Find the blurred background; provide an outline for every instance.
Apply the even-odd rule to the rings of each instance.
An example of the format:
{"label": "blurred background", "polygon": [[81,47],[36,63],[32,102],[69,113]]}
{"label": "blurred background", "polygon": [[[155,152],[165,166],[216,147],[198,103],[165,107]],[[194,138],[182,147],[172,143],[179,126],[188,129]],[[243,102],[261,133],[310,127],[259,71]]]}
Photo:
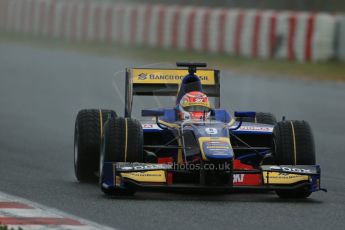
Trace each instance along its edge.
{"label": "blurred background", "polygon": [[[115,228],[128,229],[154,229],[161,225],[168,229],[176,229],[178,219],[180,229],[248,229],[258,226],[267,229],[311,229],[344,228],[345,179],[343,171],[345,159],[344,133],[345,95],[345,0],[222,0],[145,0],[0,0],[0,190],[44,204]],[[211,196],[139,193],[137,198],[105,199],[97,186],[76,183],[73,166],[73,135],[75,118],[79,110],[89,108],[113,109],[122,117],[124,110],[124,85],[125,69],[131,67],[162,68],[175,66],[176,61],[196,61],[208,63],[208,67],[221,70],[221,106],[230,111],[243,110],[274,113],[278,119],[307,120],[313,128],[316,146],[317,163],[322,166],[322,184],[330,190],[327,194],[315,192],[309,200],[291,202],[278,200],[273,193],[254,193]],[[134,98],[135,111],[153,106],[174,107],[174,98]]]}
{"label": "blurred background", "polygon": [[[194,5],[198,5],[222,7],[242,8],[253,9],[265,9],[286,10],[309,11],[315,11],[338,12],[345,12],[345,2],[340,0],[215,0],[211,1],[207,0],[166,0],[162,1],[156,0],[146,0],[145,3],[163,3],[167,4]],[[132,2],[141,3],[144,1],[136,0],[109,0],[115,2]]]}
{"label": "blurred background", "polygon": [[[169,60],[186,55],[195,55],[196,60],[200,54],[208,60],[210,56],[217,59],[216,63],[223,64],[236,68],[242,65],[255,67],[258,63],[260,70],[277,71],[272,69],[272,63],[266,60],[287,60],[295,62],[304,63],[303,67],[299,66],[303,75],[332,75],[326,78],[339,78],[340,73],[329,74],[324,71],[329,67],[336,72],[340,69],[333,63],[345,60],[345,32],[344,1],[328,0],[282,0],[278,1],[266,0],[250,0],[206,1],[202,0],[176,1],[169,0],[163,1],[150,0],[146,1],[131,0],[127,1],[117,0],[74,0],[70,1],[60,0],[1,0],[0,23],[0,29],[3,39],[7,36],[9,40],[17,40],[22,38],[58,42],[64,42],[64,47],[71,44],[75,45],[85,45],[99,49],[103,46],[131,49],[136,48],[130,52],[154,56],[158,59],[165,59],[170,55],[175,54]],[[316,71],[307,68],[309,63],[321,63],[332,62],[324,68],[314,65]],[[291,66],[286,62],[278,62],[278,66],[285,68],[288,74]],[[174,51],[168,55],[162,55],[158,53],[165,50]],[[148,52],[145,48],[155,52]],[[309,71],[304,74],[304,70]]]}

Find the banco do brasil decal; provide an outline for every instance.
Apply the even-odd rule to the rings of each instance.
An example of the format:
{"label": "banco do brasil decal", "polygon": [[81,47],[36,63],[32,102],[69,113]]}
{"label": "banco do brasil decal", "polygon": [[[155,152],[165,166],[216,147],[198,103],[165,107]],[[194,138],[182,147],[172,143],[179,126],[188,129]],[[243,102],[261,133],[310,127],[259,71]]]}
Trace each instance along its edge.
{"label": "banco do brasil decal", "polygon": [[[158,75],[152,74],[148,75],[143,73],[139,75],[138,79],[143,80],[147,79],[156,80],[175,80],[180,81],[186,76],[174,75]],[[203,81],[208,81],[208,76],[197,76]]]}
{"label": "banco do brasil decal", "polygon": [[[160,84],[164,83],[169,84],[179,84],[183,81],[181,80],[189,73],[185,70],[173,70],[163,69],[159,70],[149,69],[133,69],[132,75],[133,83],[146,84]],[[196,73],[199,78],[204,85],[214,85],[215,83],[215,75],[214,71],[210,70],[201,70]]]}

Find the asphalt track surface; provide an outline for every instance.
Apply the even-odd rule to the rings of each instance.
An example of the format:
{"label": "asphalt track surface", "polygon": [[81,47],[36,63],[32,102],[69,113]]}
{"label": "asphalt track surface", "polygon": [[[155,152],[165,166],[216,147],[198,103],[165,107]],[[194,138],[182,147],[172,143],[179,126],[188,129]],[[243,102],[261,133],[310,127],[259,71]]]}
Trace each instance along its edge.
{"label": "asphalt track surface", "polygon": [[[344,229],[345,219],[345,174],[344,170],[345,158],[345,124],[344,120],[345,108],[345,85],[337,83],[326,83],[245,76],[237,76],[229,71],[222,74],[223,107],[230,109],[266,111],[271,111],[279,117],[283,115],[290,119],[304,119],[309,121],[313,128],[316,142],[318,163],[322,165],[322,184],[330,191],[314,193],[311,198],[303,201],[279,200],[274,193],[216,194],[186,194],[141,192],[133,197],[117,198],[106,198],[96,185],[78,183],[74,177],[73,164],[73,142],[74,120],[79,108],[113,108],[122,115],[123,107],[121,94],[124,92],[123,73],[114,74],[128,66],[138,66],[150,64],[146,61],[122,58],[105,58],[71,52],[45,50],[16,45],[0,44],[0,190],[15,195],[103,224],[122,229],[252,229]],[[149,106],[148,99],[134,105],[141,107]],[[170,98],[167,103],[173,103]]]}

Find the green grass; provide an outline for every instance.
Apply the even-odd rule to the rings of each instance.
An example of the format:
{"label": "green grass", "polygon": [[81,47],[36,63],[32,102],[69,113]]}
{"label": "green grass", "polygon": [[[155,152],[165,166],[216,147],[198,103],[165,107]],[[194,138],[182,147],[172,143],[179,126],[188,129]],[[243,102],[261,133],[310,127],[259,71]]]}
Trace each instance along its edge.
{"label": "green grass", "polygon": [[80,43],[54,40],[7,34],[0,34],[0,42],[22,43],[36,47],[42,47],[54,49],[60,49],[69,50],[103,56],[135,58],[149,60],[155,62],[168,62],[173,63],[177,61],[200,61],[207,62],[209,66],[221,69],[231,70],[236,73],[240,73],[253,74],[259,76],[282,77],[289,77],[303,79],[330,80],[337,81],[345,81],[345,63],[333,61],[314,63],[301,63],[282,60],[263,60],[234,57],[222,54],[211,54],[205,53],[174,50],[168,50],[156,48],[136,47],[126,47],[103,43]]}

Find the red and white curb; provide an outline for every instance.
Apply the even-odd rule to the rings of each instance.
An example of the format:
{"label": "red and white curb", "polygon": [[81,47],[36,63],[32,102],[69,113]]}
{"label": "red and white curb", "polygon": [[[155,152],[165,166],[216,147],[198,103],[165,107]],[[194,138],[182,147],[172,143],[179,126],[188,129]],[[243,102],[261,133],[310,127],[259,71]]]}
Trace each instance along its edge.
{"label": "red and white curb", "polygon": [[16,229],[21,228],[24,230],[40,230],[47,229],[51,230],[55,229],[64,230],[70,229],[71,230],[92,230],[96,229],[107,230],[114,229],[109,227],[85,220],[81,218],[59,211],[55,209],[44,206],[22,198],[17,197],[4,193],[0,192],[0,226],[3,225],[7,226],[10,230],[11,228]]}
{"label": "red and white curb", "polygon": [[59,0],[0,0],[0,30],[4,31],[78,42],[98,42],[115,43],[136,46],[158,47],[172,49],[191,50],[214,53],[221,53],[239,56],[265,59],[269,58],[295,60],[300,62],[326,60],[332,59],[335,55],[334,42],[336,39],[343,44],[337,37],[339,26],[339,34],[344,33],[345,28],[338,25],[343,19],[332,14],[320,12],[307,12],[240,9],[184,6],[175,6],[159,4],[129,4],[124,1],[120,3],[111,3],[111,1]]}

